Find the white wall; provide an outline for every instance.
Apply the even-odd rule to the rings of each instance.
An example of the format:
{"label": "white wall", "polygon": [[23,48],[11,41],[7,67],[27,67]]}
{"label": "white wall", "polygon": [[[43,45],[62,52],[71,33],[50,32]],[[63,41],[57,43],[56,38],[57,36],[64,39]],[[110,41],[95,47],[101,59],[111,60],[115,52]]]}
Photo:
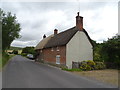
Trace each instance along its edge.
{"label": "white wall", "polygon": [[72,68],[72,61],[78,62],[79,60],[79,62],[85,60],[93,60],[93,51],[92,46],[87,37],[85,33],[81,31],[78,31],[68,43],[66,49],[66,66],[67,64],[68,68]]}

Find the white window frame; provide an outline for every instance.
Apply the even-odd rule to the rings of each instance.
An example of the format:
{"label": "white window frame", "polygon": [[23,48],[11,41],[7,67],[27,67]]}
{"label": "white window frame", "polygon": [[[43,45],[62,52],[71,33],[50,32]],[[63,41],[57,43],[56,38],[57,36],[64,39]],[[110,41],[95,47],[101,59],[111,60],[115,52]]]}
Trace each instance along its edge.
{"label": "white window frame", "polygon": [[60,55],[56,55],[56,64],[60,64]]}
{"label": "white window frame", "polygon": [[53,47],[52,49],[51,47],[51,51],[54,51]]}
{"label": "white window frame", "polygon": [[58,50],[55,51],[60,51],[59,48],[60,47],[55,48]]}
{"label": "white window frame", "polygon": [[42,49],[40,51],[42,54]]}

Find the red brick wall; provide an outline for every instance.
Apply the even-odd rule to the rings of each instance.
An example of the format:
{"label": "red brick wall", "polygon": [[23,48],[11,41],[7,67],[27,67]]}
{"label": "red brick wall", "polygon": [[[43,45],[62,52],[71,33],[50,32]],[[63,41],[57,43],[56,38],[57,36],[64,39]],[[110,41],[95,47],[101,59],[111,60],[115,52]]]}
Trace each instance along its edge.
{"label": "red brick wall", "polygon": [[43,60],[43,50],[39,50],[39,53],[38,60],[41,60],[39,61]]}
{"label": "red brick wall", "polygon": [[[44,49],[42,52],[43,58],[44,61],[47,62],[56,64],[56,55],[60,55],[60,64],[61,64],[65,65],[66,63],[66,47],[64,46],[59,46],[61,47],[56,47]],[[53,48],[53,52],[52,50]],[[58,50],[60,51],[57,51]]]}

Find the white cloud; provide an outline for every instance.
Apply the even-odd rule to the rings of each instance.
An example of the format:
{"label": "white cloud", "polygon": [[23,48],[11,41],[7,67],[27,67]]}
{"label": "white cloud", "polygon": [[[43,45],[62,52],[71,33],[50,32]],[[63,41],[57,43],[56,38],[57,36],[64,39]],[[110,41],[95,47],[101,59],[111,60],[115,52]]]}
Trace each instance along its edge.
{"label": "white cloud", "polygon": [[84,23],[86,24],[84,24],[86,29],[90,34],[91,38],[97,41],[98,42],[102,42],[103,40],[107,40],[107,38],[111,38],[113,36],[118,33],[118,12],[117,5],[115,4],[111,4],[113,5],[109,5],[105,6],[93,11],[91,10],[83,13],[85,14],[83,16],[85,17],[84,21],[85,19]]}
{"label": "white cloud", "polygon": [[[60,32],[75,26],[75,16],[77,15],[78,7],[78,3],[71,3],[67,2],[61,3],[57,3],[53,2],[45,3],[37,2],[39,3],[33,2],[11,2],[9,3],[3,3],[3,10],[8,11],[6,12],[11,11],[11,12],[16,14],[18,21],[21,25],[21,29],[22,28],[20,33],[22,37],[22,38],[16,40],[10,45],[15,46],[19,46],[23,47],[33,45],[31,46],[36,46],[38,42],[42,39],[43,34],[47,34],[47,36],[54,33],[53,32],[53,31],[56,27]],[[114,35],[118,32],[118,10],[117,3],[115,2],[100,2],[102,3],[94,2],[90,3],[86,2],[87,3],[83,2],[85,3],[80,3],[80,16],[81,14],[84,18],[84,27],[92,39],[98,41],[96,42],[101,42],[104,40],[106,40]]]}

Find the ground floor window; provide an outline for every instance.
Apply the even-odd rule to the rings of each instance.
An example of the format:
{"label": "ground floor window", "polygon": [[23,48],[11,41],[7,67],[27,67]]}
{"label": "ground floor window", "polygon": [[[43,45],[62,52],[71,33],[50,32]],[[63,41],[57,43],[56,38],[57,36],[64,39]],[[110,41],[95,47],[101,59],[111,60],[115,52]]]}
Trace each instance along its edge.
{"label": "ground floor window", "polygon": [[56,55],[56,64],[60,64],[60,55]]}

